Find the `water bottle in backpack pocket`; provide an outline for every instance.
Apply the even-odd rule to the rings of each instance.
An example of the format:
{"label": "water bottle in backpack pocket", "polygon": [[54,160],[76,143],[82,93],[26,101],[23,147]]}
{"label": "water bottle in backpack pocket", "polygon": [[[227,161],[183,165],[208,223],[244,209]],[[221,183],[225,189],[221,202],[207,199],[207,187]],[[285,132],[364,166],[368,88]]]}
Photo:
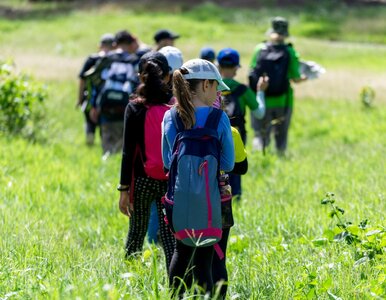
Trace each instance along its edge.
{"label": "water bottle in backpack pocket", "polygon": [[234,224],[234,222],[232,210],[232,191],[231,186],[229,183],[229,175],[224,173],[220,175],[219,181],[220,187],[221,204],[222,220],[222,227],[223,229],[232,227]]}
{"label": "water bottle in backpack pocket", "polygon": [[217,132],[218,123],[223,112],[215,108],[211,109],[204,127],[185,130],[182,122],[175,108],[171,112],[173,122],[177,130],[177,134],[173,147],[173,154],[169,173],[168,190],[163,200],[165,208],[166,219],[176,238],[186,245],[193,247],[201,247],[214,245],[221,239],[222,231],[221,206],[221,200],[219,184],[219,167],[221,147]]}

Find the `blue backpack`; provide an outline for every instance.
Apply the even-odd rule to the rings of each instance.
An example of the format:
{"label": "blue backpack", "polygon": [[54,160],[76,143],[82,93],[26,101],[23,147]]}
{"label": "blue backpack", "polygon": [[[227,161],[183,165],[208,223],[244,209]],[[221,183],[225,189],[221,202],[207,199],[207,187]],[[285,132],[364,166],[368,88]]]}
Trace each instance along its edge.
{"label": "blue backpack", "polygon": [[218,125],[223,111],[212,107],[204,127],[186,130],[175,108],[171,108],[171,117],[178,132],[174,142],[171,166],[169,172],[168,189],[163,201],[165,208],[166,216],[165,220],[169,225],[177,239],[186,245],[193,247],[202,247],[214,245],[221,239],[222,233],[221,202],[219,185],[221,145],[217,131]]}

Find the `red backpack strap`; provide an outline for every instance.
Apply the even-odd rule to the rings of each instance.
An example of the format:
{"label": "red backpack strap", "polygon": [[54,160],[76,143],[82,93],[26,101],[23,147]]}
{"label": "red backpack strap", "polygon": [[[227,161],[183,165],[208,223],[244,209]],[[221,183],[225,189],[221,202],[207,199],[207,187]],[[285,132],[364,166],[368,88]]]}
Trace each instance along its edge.
{"label": "red backpack strap", "polygon": [[215,245],[214,243],[214,249],[220,260],[224,259],[224,257],[225,257],[223,252],[221,248],[217,242]]}

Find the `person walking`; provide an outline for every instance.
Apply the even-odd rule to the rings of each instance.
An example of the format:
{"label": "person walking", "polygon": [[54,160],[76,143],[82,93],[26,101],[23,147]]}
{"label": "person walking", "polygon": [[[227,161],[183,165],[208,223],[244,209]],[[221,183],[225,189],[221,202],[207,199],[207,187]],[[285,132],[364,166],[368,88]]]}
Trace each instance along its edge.
{"label": "person walking", "polygon": [[261,43],[256,46],[251,60],[249,80],[250,87],[256,91],[256,84],[260,76],[267,75],[270,81],[269,86],[266,92],[266,112],[263,119],[259,120],[252,116],[252,124],[255,134],[253,142],[253,149],[262,150],[269,145],[271,132],[274,131],[275,137],[275,144],[278,154],[285,154],[288,142],[288,131],[290,124],[293,109],[294,95],[291,83],[300,83],[308,78],[299,74],[299,56],[292,44],[285,42],[289,35],[289,23],[285,18],[279,17],[275,17],[272,21],[272,26],[268,31],[269,40]]}
{"label": "person walking", "polygon": [[129,97],[136,89],[139,82],[136,67],[138,60],[136,53],[139,46],[137,38],[125,30],[116,33],[115,39],[116,43],[116,49],[103,58],[96,67],[95,73],[103,83],[101,90],[90,113],[93,120],[100,120],[102,136],[102,146],[103,154],[111,154],[120,152],[122,149],[123,124],[125,109],[129,101]]}
{"label": "person walking", "polygon": [[203,47],[200,51],[200,58],[203,59],[207,60],[213,63],[214,63],[216,58],[216,54],[215,50],[211,47]]}
{"label": "person walking", "polygon": [[136,94],[127,106],[125,113],[120,185],[118,189],[120,193],[119,206],[121,212],[131,218],[125,249],[127,258],[141,251],[148,226],[151,204],[154,199],[157,207],[161,241],[165,255],[167,269],[170,264],[174,250],[175,239],[163,219],[161,197],[165,195],[167,187],[167,178],[164,172],[161,151],[161,125],[164,114],[170,108],[168,104],[171,98],[170,90],[168,86],[169,74],[169,67],[165,56],[160,53],[151,51],[143,55],[139,63],[139,74],[141,82]]}
{"label": "person walking", "polygon": [[[241,136],[243,143],[246,144],[247,131],[245,125],[246,121],[245,116],[247,107],[250,109],[254,118],[260,119],[264,117],[265,109],[264,92],[255,94],[249,87],[235,80],[235,77],[240,66],[240,55],[235,49],[229,48],[225,48],[219,51],[217,58],[220,73],[226,85],[229,86],[230,90],[222,92],[222,98],[224,109],[230,119],[231,125],[237,129]],[[237,174],[230,174],[229,178],[233,196],[237,199],[240,199],[242,193],[241,182],[241,176]],[[263,81],[268,81],[268,78],[263,77]]]}
{"label": "person walking", "polygon": [[[170,75],[168,84],[171,92],[172,90],[172,84],[173,72],[181,67],[183,63],[183,57],[182,53],[178,48],[171,46],[165,46],[158,51],[165,56],[168,62],[169,68],[169,73]],[[158,215],[156,204],[153,200],[151,207],[151,211],[147,235],[148,237],[148,242],[156,244],[158,243],[159,232]],[[170,104],[174,104],[174,98],[172,98]]]}
{"label": "person walking", "polygon": [[97,96],[96,95],[98,87],[94,86],[91,81],[87,78],[86,74],[99,60],[105,56],[114,49],[115,38],[114,35],[110,33],[102,34],[99,45],[99,51],[87,57],[85,61],[79,74],[79,82],[78,97],[76,106],[81,108],[84,114],[85,118],[85,122],[86,144],[90,146],[94,145],[95,138],[95,134],[98,124],[97,120],[96,122],[90,118],[90,114],[92,98]]}
{"label": "person walking", "polygon": [[[231,186],[230,175],[238,175],[238,176],[246,174],[248,170],[248,163],[246,150],[240,134],[236,128],[231,126],[234,145],[235,155],[235,162],[233,170],[228,173],[221,176],[220,184],[222,212],[222,235],[220,240],[217,245],[220,250],[219,254],[215,254],[213,258],[213,269],[212,267],[213,280],[219,290],[219,299],[225,299],[229,283],[226,262],[226,257],[227,245],[231,228],[234,224],[232,205],[232,197],[233,189]],[[259,97],[262,97],[259,101],[264,102],[264,91],[267,87],[268,83],[266,78],[261,77],[258,82],[257,90],[261,92]],[[224,109],[224,102],[219,105]]]}
{"label": "person walking", "polygon": [[165,29],[161,29],[156,32],[154,36],[154,40],[156,44],[155,49],[155,51],[157,51],[166,46],[174,46],[175,42],[175,40],[179,38],[181,36],[169,30]]}
{"label": "person walking", "polygon": [[[212,106],[216,99],[218,91],[229,89],[224,83],[215,65],[206,60],[198,59],[192,59],[183,64],[181,68],[175,71],[173,75],[173,91],[177,101],[176,105],[177,117],[182,123],[186,131],[198,128],[202,128],[208,121],[208,116],[212,116]],[[204,246],[200,247],[188,246],[177,238],[175,249],[169,271],[169,283],[173,291],[173,296],[182,296],[185,290],[185,286],[189,288],[192,284],[194,279],[197,283],[207,294],[211,294],[214,286],[212,275],[212,263],[214,251],[214,246]],[[226,171],[232,170],[234,165],[234,148],[229,119],[225,113],[220,111],[221,117],[218,124],[217,131],[221,147],[220,168]],[[170,110],[164,114],[163,127],[162,151],[164,166],[167,170],[171,168],[172,156],[172,151],[178,128],[173,121],[173,117]],[[201,141],[201,143],[206,143],[206,141]]]}

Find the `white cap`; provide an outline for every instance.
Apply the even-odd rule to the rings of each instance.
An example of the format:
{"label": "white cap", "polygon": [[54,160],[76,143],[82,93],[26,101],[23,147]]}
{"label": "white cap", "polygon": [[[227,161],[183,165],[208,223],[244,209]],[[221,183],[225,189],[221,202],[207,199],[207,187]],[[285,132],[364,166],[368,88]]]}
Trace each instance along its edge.
{"label": "white cap", "polygon": [[183,58],[182,53],[178,48],[171,46],[164,46],[166,47],[162,47],[159,51],[161,53],[165,56],[168,62],[168,64],[171,69],[170,73],[172,73],[177,69],[178,69],[182,66],[183,62]]}
{"label": "white cap", "polygon": [[189,74],[184,74],[183,77],[188,80],[189,79],[203,79],[216,80],[218,83],[217,91],[221,91],[226,90],[230,90],[228,86],[224,83],[220,74],[216,66],[212,63],[206,60],[200,59],[192,59],[183,64],[181,68],[187,70]]}

